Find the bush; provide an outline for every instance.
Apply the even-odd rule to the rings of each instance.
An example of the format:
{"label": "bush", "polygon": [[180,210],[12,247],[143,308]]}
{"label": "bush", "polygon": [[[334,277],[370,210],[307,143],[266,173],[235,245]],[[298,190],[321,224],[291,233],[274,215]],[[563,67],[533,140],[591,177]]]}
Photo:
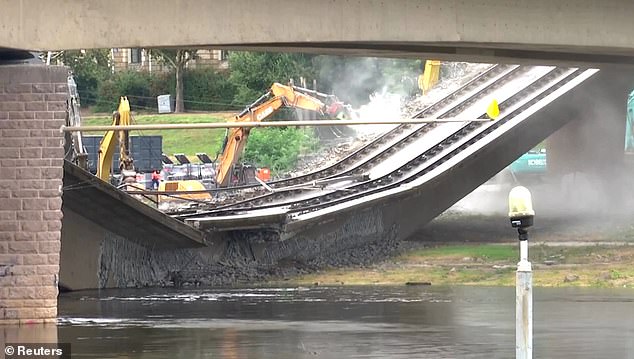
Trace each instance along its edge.
{"label": "bush", "polygon": [[152,110],[156,111],[158,106],[156,97],[159,95],[169,93],[168,74],[159,73],[157,74],[152,74],[148,72],[129,70],[115,74],[112,78],[101,83],[99,87],[98,100],[93,110],[100,112],[109,112],[113,111],[117,108],[120,96],[128,96],[132,110]]}
{"label": "bush", "polygon": [[[110,112],[115,110],[118,105],[120,96],[128,96],[132,110],[146,110],[157,111],[157,95],[172,94],[172,100],[175,101],[175,81],[173,73],[153,73],[129,70],[117,73],[107,80],[99,83],[98,97],[94,109],[98,112]],[[184,86],[185,108],[189,110],[198,110],[215,111],[231,109],[236,109],[229,104],[234,97],[235,87],[229,83],[228,76],[218,72],[211,68],[187,70],[184,75]]]}
{"label": "bush", "polygon": [[264,128],[251,131],[245,151],[244,156],[244,160],[249,163],[262,167],[268,167],[274,175],[292,169],[296,164],[300,154],[316,150],[318,142],[312,129],[282,128]]}
{"label": "bush", "polygon": [[[231,105],[235,92],[235,86],[229,82],[228,75],[217,71],[212,68],[201,68],[197,69],[187,70],[184,74],[184,97],[186,110],[220,111],[221,110],[235,110],[236,106]],[[171,88],[175,88],[174,84]]]}

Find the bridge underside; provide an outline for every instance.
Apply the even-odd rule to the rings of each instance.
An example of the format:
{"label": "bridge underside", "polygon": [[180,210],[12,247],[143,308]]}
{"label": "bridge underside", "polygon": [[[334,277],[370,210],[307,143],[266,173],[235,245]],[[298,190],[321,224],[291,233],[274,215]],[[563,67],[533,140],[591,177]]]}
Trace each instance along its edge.
{"label": "bridge underside", "polygon": [[333,42],[246,44],[231,44],[215,46],[215,48],[233,50],[288,52],[297,52],[332,55],[342,55],[366,57],[408,58],[425,59],[432,58],[440,60],[491,63],[532,64],[570,66],[577,66],[583,64],[601,67],[612,65],[634,65],[634,55],[630,51],[617,48],[593,47],[581,47],[546,45],[529,45],[494,43],[437,42],[433,43],[407,42],[364,42],[360,41],[351,43]]}
{"label": "bridge underside", "polygon": [[404,0],[339,0],[329,1],[287,0],[277,1],[274,6],[267,2],[248,0],[225,1],[215,0],[169,1],[157,6],[154,0],[140,0],[128,3],[121,9],[114,8],[109,1],[66,0],[61,7],[58,1],[4,1],[0,15],[0,48],[12,49],[53,50],[89,48],[205,46],[236,49],[300,51],[367,56],[432,56],[441,59],[479,61],[492,63],[524,61],[543,64],[593,63],[598,64],[634,64],[634,25],[630,16],[634,11],[634,3],[626,0],[599,2],[592,0],[539,0],[527,2],[498,0],[464,1]]}
{"label": "bridge underside", "polygon": [[[148,206],[127,194],[104,182],[73,164],[65,160],[64,167],[64,185],[63,208],[69,209],[100,226],[104,227],[117,234],[151,247],[160,248],[171,248],[205,246],[205,239],[203,233]],[[90,232],[90,227],[85,229]]]}

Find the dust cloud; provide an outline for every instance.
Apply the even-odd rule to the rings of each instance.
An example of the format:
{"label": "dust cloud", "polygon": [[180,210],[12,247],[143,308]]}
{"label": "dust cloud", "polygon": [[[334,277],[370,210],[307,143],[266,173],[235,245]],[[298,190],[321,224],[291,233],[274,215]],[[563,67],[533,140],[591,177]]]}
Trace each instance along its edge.
{"label": "dust cloud", "polygon": [[[375,122],[383,120],[399,120],[402,116],[402,98],[399,94],[388,93],[384,88],[382,92],[370,95],[370,102],[360,107],[356,112],[357,119],[370,122]],[[355,132],[359,135],[377,135],[389,131],[398,125],[380,124],[375,125],[366,125],[354,126]]]}

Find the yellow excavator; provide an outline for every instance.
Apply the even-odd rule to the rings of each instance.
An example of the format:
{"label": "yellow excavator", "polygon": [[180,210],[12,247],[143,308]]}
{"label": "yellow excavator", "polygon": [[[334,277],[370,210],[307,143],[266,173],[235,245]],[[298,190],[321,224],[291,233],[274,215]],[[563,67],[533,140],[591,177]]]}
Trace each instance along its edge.
{"label": "yellow excavator", "polygon": [[418,86],[424,96],[428,90],[432,88],[439,80],[441,61],[437,60],[426,60],[424,68],[423,73],[419,75],[418,80]]}
{"label": "yellow excavator", "polygon": [[[287,86],[274,82],[269,91],[232,119],[236,122],[260,122],[271,116],[278,110],[283,107],[303,109],[313,111],[326,118],[335,119],[346,119],[351,115],[350,106],[342,104],[335,96],[296,86]],[[237,164],[246,144],[251,129],[239,127],[228,129],[224,140],[216,170],[216,183],[219,188],[244,183],[244,176],[239,176],[243,169],[241,165]]]}
{"label": "yellow excavator", "polygon": [[[137,173],[134,166],[134,161],[130,153],[130,144],[129,131],[125,130],[112,130],[106,132],[100,144],[98,155],[97,176],[106,182],[110,182],[111,169],[115,145],[115,135],[118,139],[120,161],[119,165],[121,176],[119,183],[121,185],[126,185],[126,191],[133,192],[144,189],[144,188],[132,184],[136,182],[136,177]],[[206,190],[201,182],[193,180],[183,180],[181,181],[162,181],[157,189],[161,192],[202,191]],[[127,97],[121,97],[119,107],[113,114],[112,126],[125,126],[131,124],[130,104]],[[199,200],[203,201],[211,198],[209,193],[187,193],[172,196],[164,195],[157,196],[157,202],[161,203],[166,202],[178,202],[184,200]]]}
{"label": "yellow excavator", "polygon": [[[115,143],[115,131],[118,139],[120,154],[120,165],[119,165],[121,176],[120,183],[132,183],[136,182],[136,171],[134,167],[133,159],[130,154],[130,150],[129,131],[125,130],[116,131],[112,130],[106,132],[100,144],[98,154],[97,177],[107,182],[110,182],[111,169],[113,158]],[[113,113],[112,120],[112,126],[125,126],[131,124],[130,106],[127,97],[121,97],[118,109]]]}

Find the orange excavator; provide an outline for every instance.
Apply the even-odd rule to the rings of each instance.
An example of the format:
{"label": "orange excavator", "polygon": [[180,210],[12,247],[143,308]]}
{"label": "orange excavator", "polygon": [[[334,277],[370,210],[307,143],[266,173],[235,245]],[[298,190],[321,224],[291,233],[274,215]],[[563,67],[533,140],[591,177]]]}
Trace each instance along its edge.
{"label": "orange excavator", "polygon": [[[232,119],[236,122],[261,122],[283,107],[296,108],[313,111],[328,119],[346,119],[351,115],[350,106],[342,104],[334,95],[325,94],[312,90],[295,86],[290,86],[274,83],[269,91]],[[218,187],[226,187],[241,182],[236,174],[241,172],[241,165],[237,164],[246,144],[251,128],[241,128],[228,128],[223,144],[216,171],[216,183]]]}

